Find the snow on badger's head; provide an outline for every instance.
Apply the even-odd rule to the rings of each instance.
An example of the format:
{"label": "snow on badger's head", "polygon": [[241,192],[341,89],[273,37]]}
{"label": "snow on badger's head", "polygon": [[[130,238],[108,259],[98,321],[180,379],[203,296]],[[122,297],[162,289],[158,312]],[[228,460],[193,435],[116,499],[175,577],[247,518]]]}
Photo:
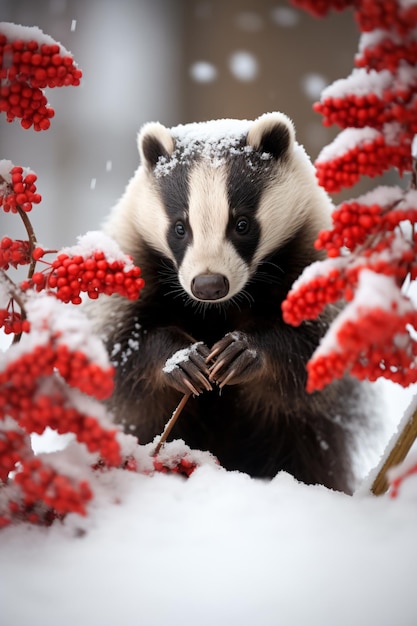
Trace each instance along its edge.
{"label": "snow on badger's head", "polygon": [[[230,299],[241,291],[260,263],[290,239],[301,227],[313,232],[308,238],[313,240],[319,227],[327,226],[328,199],[316,182],[313,168],[302,147],[296,143],[293,123],[283,113],[269,113],[254,120],[220,120],[182,125],[169,129],[158,123],[145,124],[138,136],[141,165],[131,182],[124,197],[125,207],[143,241],[174,263],[181,286],[196,301],[219,302]],[[118,223],[133,244],[132,224]]]}

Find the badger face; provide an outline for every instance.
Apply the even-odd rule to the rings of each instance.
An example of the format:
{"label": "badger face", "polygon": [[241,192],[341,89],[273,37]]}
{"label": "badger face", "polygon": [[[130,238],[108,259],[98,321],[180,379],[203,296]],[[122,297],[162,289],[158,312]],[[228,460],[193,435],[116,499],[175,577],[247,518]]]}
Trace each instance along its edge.
{"label": "badger face", "polygon": [[297,150],[292,122],[282,113],[265,114],[253,122],[234,120],[224,120],[167,128],[158,123],[151,123],[144,126],[138,137],[138,144],[141,157],[141,184],[145,189],[138,201],[137,225],[146,242],[170,259],[176,268],[181,286],[192,299],[202,302],[215,303],[227,301],[243,291],[246,284],[256,271],[258,264],[291,237],[305,217],[306,199],[315,183],[311,164],[304,153],[296,154]]}

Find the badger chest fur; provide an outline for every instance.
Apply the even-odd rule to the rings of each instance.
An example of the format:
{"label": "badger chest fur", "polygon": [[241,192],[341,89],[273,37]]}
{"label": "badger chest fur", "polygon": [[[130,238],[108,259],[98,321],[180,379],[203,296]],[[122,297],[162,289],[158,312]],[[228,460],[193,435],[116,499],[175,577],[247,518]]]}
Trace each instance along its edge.
{"label": "badger chest fur", "polygon": [[106,223],[105,229],[141,268],[146,285],[137,303],[114,297],[93,304],[93,313],[117,368],[116,389],[110,404],[116,419],[145,444],[159,434],[184,393],[192,393],[172,433],[172,438],[181,438],[193,448],[211,451],[225,468],[244,471],[255,477],[272,477],[281,469],[308,483],[319,483],[345,491],[351,490],[351,432],[365,421],[360,409],[362,389],[355,381],[342,380],[311,396],[305,392],[306,373],[305,366],[329,324],[329,315],[294,329],[282,322],[281,305],[290,287],[305,266],[320,257],[313,244],[319,229],[329,227],[331,204],[325,192],[317,185],[313,168],[302,147],[295,140],[293,124],[284,114],[271,112],[254,121],[220,120],[168,129],[157,123],[145,124],[138,138],[141,164]]}

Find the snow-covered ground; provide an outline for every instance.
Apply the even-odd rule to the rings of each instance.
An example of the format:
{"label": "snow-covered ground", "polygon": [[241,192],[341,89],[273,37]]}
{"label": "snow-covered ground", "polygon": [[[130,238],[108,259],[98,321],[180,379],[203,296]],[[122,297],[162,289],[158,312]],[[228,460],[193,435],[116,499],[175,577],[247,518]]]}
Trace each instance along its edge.
{"label": "snow-covered ground", "polygon": [[[93,488],[96,496],[85,519],[74,514],[48,528],[26,525],[4,528],[0,533],[0,626],[203,626],[207,625],[226,626],[416,626],[417,608],[415,575],[417,560],[417,478],[409,478],[397,499],[359,495],[351,497],[319,487],[304,486],[283,472],[270,482],[257,480],[207,464],[197,469],[188,479],[162,474],[147,476],[119,470],[95,474]],[[386,410],[399,410],[409,395],[389,387]],[[51,435],[46,445],[54,446]]]}
{"label": "snow-covered ground", "polygon": [[[230,473],[208,466],[199,468],[188,480],[166,475],[147,477],[120,471],[112,475],[113,486],[106,485],[104,476],[98,498],[87,520],[70,515],[64,524],[49,528],[5,528],[0,537],[1,570],[0,577],[1,625],[6,626],[78,626],[229,625],[416,626],[415,574],[417,557],[416,495],[393,500],[382,498],[352,498],[317,487],[309,487],[296,483],[289,475],[280,474],[271,482],[254,481],[239,473]],[[121,503],[108,501],[117,490]]]}

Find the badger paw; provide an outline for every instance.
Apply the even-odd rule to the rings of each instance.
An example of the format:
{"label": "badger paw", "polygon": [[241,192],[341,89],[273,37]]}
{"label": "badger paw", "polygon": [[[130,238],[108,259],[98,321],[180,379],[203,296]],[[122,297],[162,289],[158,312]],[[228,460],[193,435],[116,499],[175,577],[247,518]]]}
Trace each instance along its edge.
{"label": "badger paw", "polygon": [[191,393],[198,395],[204,391],[212,391],[212,386],[209,377],[209,369],[206,360],[210,350],[201,342],[197,342],[186,348],[178,350],[166,362],[162,370],[167,379],[168,384],[183,393]]}
{"label": "badger paw", "polygon": [[232,385],[250,381],[253,374],[261,365],[261,359],[258,352],[251,347],[247,337],[244,333],[237,332],[228,333],[227,335],[213,346],[207,357],[207,363],[214,361],[209,370],[209,381],[217,383],[221,389],[224,385]]}

